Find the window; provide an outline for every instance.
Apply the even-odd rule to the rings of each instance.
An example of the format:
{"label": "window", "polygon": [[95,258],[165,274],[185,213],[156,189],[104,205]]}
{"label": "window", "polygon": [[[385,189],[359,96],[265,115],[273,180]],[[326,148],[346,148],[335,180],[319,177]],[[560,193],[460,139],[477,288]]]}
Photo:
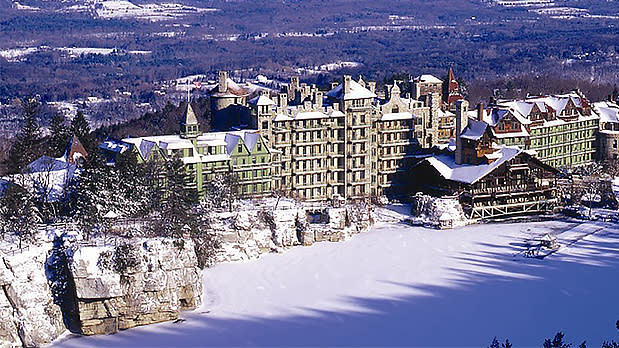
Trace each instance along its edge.
{"label": "window", "polygon": [[238,152],[242,152],[243,150],[243,145],[241,144],[239,144],[237,150]]}
{"label": "window", "polygon": [[262,123],[262,127],[260,127],[264,130],[268,130],[269,128],[268,121],[263,121]]}

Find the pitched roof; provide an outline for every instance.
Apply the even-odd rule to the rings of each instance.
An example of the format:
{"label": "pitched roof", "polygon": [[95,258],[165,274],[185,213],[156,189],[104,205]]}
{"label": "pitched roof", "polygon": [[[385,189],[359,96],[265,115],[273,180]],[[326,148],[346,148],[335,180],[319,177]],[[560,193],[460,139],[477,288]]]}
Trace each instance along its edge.
{"label": "pitched roof", "polygon": [[435,168],[442,177],[448,180],[460,182],[468,184],[473,184],[486,176],[495,170],[504,163],[511,160],[523,152],[521,149],[503,146],[501,149],[494,153],[497,158],[491,163],[474,165],[468,164],[456,164],[454,154],[443,154],[430,157],[424,160],[428,162],[431,166]]}
{"label": "pitched roof", "polygon": [[603,122],[619,123],[619,105],[613,103],[607,102],[599,102],[594,104],[594,109],[596,113],[600,115],[600,121]]}
{"label": "pitched roof", "polygon": [[473,140],[479,140],[484,134],[486,130],[488,125],[486,122],[474,120],[475,119],[469,119],[466,127],[461,134],[462,138]]}
{"label": "pitched roof", "polygon": [[73,164],[75,164],[76,160],[81,157],[86,158],[88,154],[84,147],[79,140],[74,134],[69,141],[66,147],[63,157],[66,162]]}
{"label": "pitched roof", "polygon": [[197,118],[190,103],[187,103],[186,113],[185,114],[185,118],[183,122],[183,124],[188,125],[193,125],[198,124]]}
{"label": "pitched roof", "polygon": [[219,83],[210,91],[210,96],[221,97],[243,97],[251,94],[231,79],[227,77],[226,82],[226,92],[219,92]]}
{"label": "pitched roof", "polygon": [[425,83],[442,83],[443,81],[436,77],[432,75],[426,74],[414,78],[416,82]]}
{"label": "pitched roof", "polygon": [[253,105],[262,106],[275,105],[275,103],[272,99],[268,97],[263,95],[259,95],[251,99],[248,103]]}
{"label": "pitched roof", "polygon": [[336,87],[326,93],[327,96],[333,98],[347,100],[360,99],[377,98],[376,94],[372,92],[355,81],[351,79],[349,83],[350,89],[348,93],[344,93],[344,84],[342,83]]}

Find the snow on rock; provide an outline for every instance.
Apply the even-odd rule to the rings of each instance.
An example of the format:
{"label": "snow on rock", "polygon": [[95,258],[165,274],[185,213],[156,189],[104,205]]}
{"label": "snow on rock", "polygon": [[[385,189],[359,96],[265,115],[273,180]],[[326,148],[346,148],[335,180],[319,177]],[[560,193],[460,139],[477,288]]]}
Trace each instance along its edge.
{"label": "snow on rock", "polygon": [[318,206],[305,206],[297,202],[282,199],[276,203],[275,200],[266,200],[249,204],[241,204],[235,212],[217,213],[211,226],[221,242],[221,248],[217,256],[217,262],[248,260],[257,258],[262,254],[272,252],[281,252],[288,248],[298,245],[311,245],[316,242],[329,241],[334,242],[346,240],[353,235],[367,230],[371,225],[370,206],[349,206],[338,208]]}
{"label": "snow on rock", "polygon": [[[118,330],[165,321],[178,319],[181,310],[194,309],[201,304],[202,285],[201,272],[197,266],[197,259],[192,241],[186,240],[181,242],[168,239],[134,240],[128,248],[128,252],[118,247],[88,246],[78,247],[73,254],[70,270],[75,283],[81,332],[86,335],[114,333]],[[118,261],[114,261],[114,267],[105,266],[105,260],[120,250],[121,254],[130,253],[135,264],[129,262],[126,268],[118,270]]]}
{"label": "snow on rock", "polygon": [[62,314],[59,307],[53,303],[52,298],[45,271],[45,265],[48,251],[52,248],[47,242],[39,246],[31,246],[25,250],[7,254],[0,252],[0,309],[0,347],[20,347],[25,346],[29,347],[40,346],[52,341],[65,331]]}
{"label": "snow on rock", "polygon": [[462,208],[457,199],[438,198],[425,195],[417,195],[413,197],[413,213],[416,217],[413,221],[432,226],[441,229],[458,227],[466,225],[468,221],[465,216]]}

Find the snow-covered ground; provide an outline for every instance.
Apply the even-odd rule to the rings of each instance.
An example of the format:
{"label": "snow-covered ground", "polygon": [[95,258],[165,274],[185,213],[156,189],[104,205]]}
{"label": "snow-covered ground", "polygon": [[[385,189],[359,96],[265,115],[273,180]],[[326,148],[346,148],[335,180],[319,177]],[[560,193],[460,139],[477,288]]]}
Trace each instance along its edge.
{"label": "snow-covered ground", "polygon": [[[503,341],[507,338],[517,347],[537,346],[560,330],[566,333],[566,340],[576,346],[585,339],[589,347],[600,347],[603,340],[618,339],[615,323],[619,318],[619,307],[615,282],[619,265],[619,226],[600,222],[552,222],[476,225],[442,231],[385,222],[343,243],[320,243],[310,247],[298,247],[279,255],[267,255],[255,261],[221,264],[204,272],[205,303],[199,310],[182,315],[187,321],[161,324],[129,330],[112,336],[80,337],[66,336],[54,345],[59,347],[198,346],[433,346],[484,347],[489,345],[494,336]],[[525,241],[548,233],[558,236],[557,240],[572,243],[543,259],[532,259],[521,256]]]}

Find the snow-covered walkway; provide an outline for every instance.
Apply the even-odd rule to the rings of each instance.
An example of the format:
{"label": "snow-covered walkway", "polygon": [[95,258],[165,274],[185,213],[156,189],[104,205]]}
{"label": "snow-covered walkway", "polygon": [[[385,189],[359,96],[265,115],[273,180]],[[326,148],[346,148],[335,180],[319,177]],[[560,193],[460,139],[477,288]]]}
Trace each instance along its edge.
{"label": "snow-covered walkway", "polygon": [[[541,346],[544,340],[561,330],[575,347],[586,339],[588,347],[600,347],[603,340],[618,339],[619,335],[614,323],[619,319],[617,295],[619,260],[619,226],[598,223],[594,226],[555,221],[511,224],[474,225],[452,230],[433,230],[396,224],[383,224],[344,243],[320,243],[310,247],[295,248],[282,255],[267,255],[256,261],[222,264],[206,271],[204,282],[207,302],[197,311],[182,315],[186,321],[133,329],[110,336],[76,338],[68,337],[55,344],[63,347],[219,346],[431,346],[486,347],[496,335],[501,341],[508,337],[515,347]],[[523,240],[535,235],[573,230],[582,232],[599,229],[542,260],[515,256],[522,250]]]}

